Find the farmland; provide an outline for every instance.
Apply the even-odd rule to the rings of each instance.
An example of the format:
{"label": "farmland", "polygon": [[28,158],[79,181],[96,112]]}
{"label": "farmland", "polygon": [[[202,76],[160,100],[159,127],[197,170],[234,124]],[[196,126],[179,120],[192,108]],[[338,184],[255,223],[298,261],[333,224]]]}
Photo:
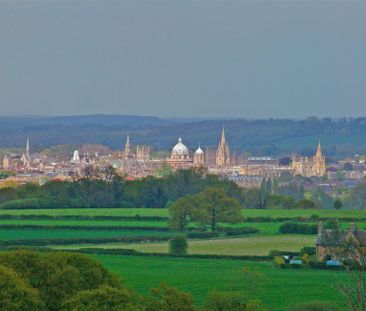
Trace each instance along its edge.
{"label": "farmland", "polygon": [[[288,305],[300,302],[321,301],[343,303],[332,284],[344,279],[345,274],[341,272],[306,269],[291,270],[274,268],[271,262],[256,262],[240,260],[205,258],[175,258],[164,255],[168,250],[168,239],[177,233],[168,227],[168,211],[164,209],[135,208],[131,209],[91,208],[79,209],[46,209],[0,210],[0,245],[13,245],[49,246],[54,249],[75,250],[87,248],[94,248],[110,251],[117,251],[131,249],[147,255],[128,256],[118,255],[91,255],[102,262],[108,269],[122,276],[128,286],[134,287],[142,293],[164,281],[193,294],[196,304],[201,304],[209,291],[216,289],[230,291],[239,290],[251,297],[260,299],[271,310],[285,310]],[[255,210],[247,209],[242,211],[246,220],[237,224],[218,224],[226,229],[249,227],[259,229],[259,234],[243,234],[231,237],[221,234],[217,237],[189,239],[188,255],[227,256],[267,256],[271,250],[298,252],[303,246],[315,246],[316,234],[279,234],[279,228],[284,222],[289,221],[315,225],[320,217],[323,221],[338,219],[343,228],[348,227],[350,222],[358,219],[358,227],[366,228],[366,215],[365,211],[303,210]],[[190,223],[190,230],[200,228],[199,224]],[[162,255],[151,257],[150,253],[159,253]],[[207,227],[205,232],[210,233]]]}
{"label": "farmland", "polygon": [[[313,235],[279,235],[258,236],[254,236],[239,238],[227,238],[203,240],[191,240],[189,243],[188,253],[191,254],[227,255],[250,256],[267,256],[271,250],[292,251],[297,251],[304,246],[310,246],[314,245],[316,237]],[[160,243],[114,243],[77,245],[68,245],[55,247],[53,248],[70,249],[74,249],[95,247],[109,249],[133,249],[145,253],[168,253],[168,242],[162,242]]]}
{"label": "farmland", "polygon": [[288,305],[301,302],[326,301],[341,304],[343,299],[331,285],[345,279],[344,272],[300,269],[302,270],[288,270],[276,269],[269,263],[258,263],[239,260],[181,258],[120,256],[98,255],[94,257],[103,263],[110,270],[122,276],[127,285],[133,286],[141,293],[145,293],[154,286],[158,286],[160,282],[166,282],[191,293],[198,304],[202,303],[209,291],[213,290],[240,291],[251,297],[259,298],[271,310],[276,311],[285,310]]}

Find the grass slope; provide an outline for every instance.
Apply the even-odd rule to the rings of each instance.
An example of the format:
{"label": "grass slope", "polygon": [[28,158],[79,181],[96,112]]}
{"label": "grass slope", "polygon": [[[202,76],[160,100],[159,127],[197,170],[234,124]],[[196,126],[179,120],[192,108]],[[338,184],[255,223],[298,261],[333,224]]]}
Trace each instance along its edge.
{"label": "grass slope", "polygon": [[[240,238],[221,239],[201,240],[190,240],[188,250],[189,254],[208,254],[231,255],[268,255],[269,251],[273,250],[294,251],[298,251],[304,246],[315,246],[315,236],[311,235],[273,235],[271,236],[255,236]],[[52,248],[77,249],[88,247],[93,247],[111,249],[125,248],[130,249],[134,249],[142,252],[157,253],[168,253],[168,243],[110,243],[90,245],[90,244],[80,245],[69,245],[54,247]]]}
{"label": "grass slope", "polygon": [[345,278],[344,272],[300,269],[302,270],[284,270],[275,268],[269,263],[259,263],[236,260],[151,257],[125,256],[98,255],[94,257],[99,260],[110,270],[122,276],[126,284],[135,288],[144,295],[150,288],[158,286],[160,282],[166,282],[192,294],[197,304],[201,304],[209,291],[215,290],[240,291],[253,298],[259,298],[270,310],[277,311],[286,310],[288,305],[313,301],[326,301],[338,304],[342,303],[342,298],[332,286]]}

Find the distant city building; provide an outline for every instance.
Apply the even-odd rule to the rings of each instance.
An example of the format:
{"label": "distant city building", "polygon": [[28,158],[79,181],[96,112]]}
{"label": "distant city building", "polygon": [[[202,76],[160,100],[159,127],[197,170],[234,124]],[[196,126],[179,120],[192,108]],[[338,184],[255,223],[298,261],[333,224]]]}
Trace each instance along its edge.
{"label": "distant city building", "polygon": [[133,159],[135,157],[131,150],[131,147],[129,134],[127,134],[125,146],[124,151],[124,159]]}
{"label": "distant city building", "polygon": [[195,152],[194,155],[194,166],[197,167],[201,167],[205,165],[205,160],[204,153],[200,146],[200,144],[198,148]]}
{"label": "distant city building", "polygon": [[216,166],[220,168],[221,167],[229,166],[230,164],[230,152],[228,143],[226,142],[225,133],[225,129],[223,128],[222,130],[221,139],[218,146],[216,153]]}
{"label": "distant city building", "polygon": [[151,157],[150,154],[150,146],[142,145],[138,145],[136,148],[136,159],[139,161],[149,161]]}
{"label": "distant city building", "polygon": [[302,157],[294,157],[292,162],[291,167],[294,173],[294,174],[303,176],[308,177],[316,176],[320,177],[324,175],[326,171],[326,167],[325,158],[323,155],[320,143],[319,142],[316,153],[312,158]]}
{"label": "distant city building", "polygon": [[179,138],[177,143],[172,150],[170,158],[165,161],[174,169],[186,169],[192,167],[193,163],[193,161],[190,157],[188,149],[183,143],[181,138]]}

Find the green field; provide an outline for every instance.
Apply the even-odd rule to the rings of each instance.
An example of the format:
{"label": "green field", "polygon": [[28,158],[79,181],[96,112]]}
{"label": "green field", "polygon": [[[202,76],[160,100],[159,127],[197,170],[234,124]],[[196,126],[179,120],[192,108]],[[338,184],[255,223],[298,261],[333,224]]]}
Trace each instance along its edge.
{"label": "green field", "polygon": [[21,219],[13,220],[4,220],[0,219],[0,224],[9,225],[29,225],[52,226],[81,226],[79,227],[86,226],[109,226],[142,227],[167,227],[167,221],[157,221],[153,220],[147,221],[125,220],[116,221],[114,220],[46,220],[42,219],[36,220]]}
{"label": "green field", "polygon": [[126,284],[135,288],[144,295],[150,288],[158,286],[160,282],[166,282],[192,294],[196,303],[201,304],[208,292],[213,290],[240,291],[251,297],[261,299],[269,309],[275,311],[286,310],[287,306],[291,304],[315,301],[325,301],[338,304],[342,302],[342,298],[333,287],[336,283],[345,279],[345,274],[341,272],[303,269],[299,270],[284,270],[275,268],[269,263],[258,263],[238,260],[155,257],[99,255],[94,257],[99,260],[110,270],[122,276]]}
{"label": "green field", "polygon": [[[298,251],[304,246],[314,246],[316,237],[312,235],[275,235],[271,236],[254,236],[242,238],[232,238],[204,240],[189,240],[188,254],[207,254],[230,255],[235,255],[264,256],[268,255],[271,250],[292,251]],[[164,242],[160,242],[158,243],[116,243],[94,244],[84,244],[52,246],[53,248],[70,249],[88,248],[93,247],[111,249],[119,249],[121,248],[134,249],[141,252],[154,253],[168,253],[168,243]]]}
{"label": "green field", "polygon": [[149,236],[171,236],[173,233],[161,231],[129,230],[80,230],[66,229],[68,230],[60,229],[9,229],[0,229],[0,240],[11,240],[44,239],[58,239],[81,238],[97,238],[120,237]]}

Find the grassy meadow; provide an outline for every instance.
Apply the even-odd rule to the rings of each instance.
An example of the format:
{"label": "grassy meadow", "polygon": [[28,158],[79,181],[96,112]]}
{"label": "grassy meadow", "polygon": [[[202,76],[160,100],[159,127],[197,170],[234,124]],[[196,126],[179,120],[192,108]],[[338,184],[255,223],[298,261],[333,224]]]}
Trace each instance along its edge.
{"label": "grassy meadow", "polygon": [[204,300],[208,292],[213,290],[234,291],[240,291],[251,297],[260,299],[272,311],[286,310],[289,305],[303,302],[322,301],[342,305],[343,300],[333,285],[347,277],[344,272],[334,271],[302,269],[291,270],[274,268],[271,263],[261,263],[238,260],[155,257],[120,256],[110,255],[96,255],[95,258],[99,260],[111,271],[123,277],[125,284],[136,288],[138,292],[145,294],[151,288],[157,286],[162,282],[166,282],[192,294],[196,303],[201,304]]}
{"label": "grassy meadow", "polygon": [[[244,256],[267,256],[271,250],[276,250],[296,252],[297,251],[304,246],[313,246],[315,243],[316,236],[312,235],[281,235],[276,235],[260,236],[262,235],[243,237],[200,240],[190,240],[187,254],[229,255]],[[84,244],[53,246],[53,248],[64,249],[98,248],[113,249],[133,249],[145,253],[168,253],[169,249],[168,242],[153,243],[116,243],[94,244]]]}
{"label": "grassy meadow", "polygon": [[[334,288],[335,284],[346,277],[345,273],[333,271],[306,269],[279,269],[267,262],[255,262],[239,260],[160,257],[143,256],[97,255],[91,255],[102,262],[108,269],[122,276],[126,284],[145,294],[151,288],[162,282],[167,282],[181,289],[192,293],[197,304],[201,304],[208,293],[214,289],[232,291],[236,290],[246,293],[249,297],[259,298],[271,310],[277,311],[284,310],[291,304],[302,302],[322,301],[342,304],[342,298]],[[177,233],[173,230],[168,230],[168,211],[164,209],[130,208],[123,209],[99,208],[77,209],[40,209],[18,210],[0,210],[0,243],[11,244],[18,240],[33,240],[32,246],[45,245],[42,240],[54,249],[75,250],[85,248],[118,249],[133,249],[143,253],[168,253],[168,241],[152,242],[148,237],[168,238]],[[279,227],[285,222],[284,218],[295,220],[299,217],[309,218],[306,223],[315,224],[310,218],[314,215],[326,220],[339,218],[342,227],[347,228],[352,219],[358,220],[359,228],[366,228],[366,212],[357,210],[348,211],[322,210],[253,210],[248,209],[243,211],[243,216],[250,218],[239,224],[220,224],[221,226],[237,228],[244,227],[253,227],[259,229],[259,233],[234,237],[205,238],[189,240],[188,254],[255,256],[267,256],[271,250],[290,251],[298,251],[305,246],[315,246],[316,235],[302,234],[279,234]],[[139,243],[113,242],[102,240],[120,237],[142,237],[143,241]],[[76,239],[99,239],[91,242]],[[57,239],[69,240],[62,244]],[[55,239],[55,243],[49,244],[49,239]]]}

